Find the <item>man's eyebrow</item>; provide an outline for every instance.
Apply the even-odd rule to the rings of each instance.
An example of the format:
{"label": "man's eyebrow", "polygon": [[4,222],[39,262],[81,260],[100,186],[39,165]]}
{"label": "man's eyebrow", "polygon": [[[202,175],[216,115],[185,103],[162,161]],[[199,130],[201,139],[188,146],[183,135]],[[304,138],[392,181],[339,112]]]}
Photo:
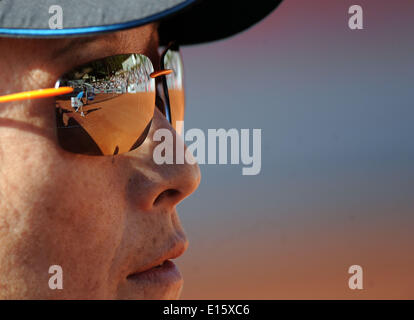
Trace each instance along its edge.
{"label": "man's eyebrow", "polygon": [[83,47],[87,44],[96,41],[97,37],[84,37],[80,38],[75,38],[66,40],[64,45],[62,46],[57,47],[52,53],[52,57],[53,59],[65,54],[73,50],[78,48]]}
{"label": "man's eyebrow", "polygon": [[74,50],[85,49],[89,45],[95,42],[101,41],[108,44],[113,44],[117,37],[114,33],[109,33],[96,36],[91,36],[79,37],[66,40],[64,45],[58,47],[52,53],[52,57],[55,58],[59,57],[59,56],[67,54],[68,52],[73,53]]}
{"label": "man's eyebrow", "polygon": [[[74,58],[78,62],[82,61],[86,62],[92,60],[111,55],[137,53],[143,54],[150,58],[155,69],[158,63],[158,39],[157,30],[155,27],[144,32],[136,33],[133,30],[121,33],[116,32],[110,33],[106,33],[99,35],[54,40],[59,42],[52,46],[53,48],[50,53],[51,59],[57,61],[64,61],[68,60],[74,62]],[[157,38],[156,42],[152,41]]]}

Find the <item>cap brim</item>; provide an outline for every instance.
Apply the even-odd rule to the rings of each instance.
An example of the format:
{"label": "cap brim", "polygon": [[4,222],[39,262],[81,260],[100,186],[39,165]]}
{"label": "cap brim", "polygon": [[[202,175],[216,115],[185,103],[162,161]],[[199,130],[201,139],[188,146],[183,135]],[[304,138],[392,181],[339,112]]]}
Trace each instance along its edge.
{"label": "cap brim", "polygon": [[[24,0],[1,0],[0,5],[0,36],[36,38],[51,38],[83,36],[122,30],[140,26],[151,22],[160,21],[160,36],[161,44],[165,44],[172,40],[176,40],[181,44],[193,44],[221,39],[237,33],[249,27],[260,20],[278,6],[282,0],[262,0],[255,3],[229,0],[119,0],[115,2],[111,0],[88,1],[80,0],[39,0],[31,2]],[[62,29],[55,29],[59,13],[61,7]]]}
{"label": "cap brim", "polygon": [[284,0],[264,0],[256,1],[224,0],[209,0],[205,1],[198,1],[192,6],[168,17],[162,22],[159,29],[161,42],[164,44],[170,40],[175,40],[182,44],[195,44],[213,41],[229,37],[238,33],[250,27],[261,20],[276,8]]}

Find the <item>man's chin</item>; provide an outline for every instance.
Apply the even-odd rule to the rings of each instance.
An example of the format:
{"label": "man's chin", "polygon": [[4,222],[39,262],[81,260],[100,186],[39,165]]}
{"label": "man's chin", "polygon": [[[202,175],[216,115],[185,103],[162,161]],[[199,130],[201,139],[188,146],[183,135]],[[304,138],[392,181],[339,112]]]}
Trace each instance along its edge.
{"label": "man's chin", "polygon": [[117,299],[124,300],[176,300],[180,298],[183,286],[183,280],[181,277],[179,280],[172,283],[164,284],[159,283],[155,284],[144,284],[144,285],[131,282],[134,281],[133,280],[123,285],[123,288],[119,291]]}

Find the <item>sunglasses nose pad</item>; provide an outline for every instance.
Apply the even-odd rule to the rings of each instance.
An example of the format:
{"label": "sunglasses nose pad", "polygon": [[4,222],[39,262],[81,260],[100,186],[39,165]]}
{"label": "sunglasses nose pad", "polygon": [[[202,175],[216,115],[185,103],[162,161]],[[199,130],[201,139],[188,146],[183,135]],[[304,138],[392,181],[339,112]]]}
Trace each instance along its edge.
{"label": "sunglasses nose pad", "polygon": [[165,117],[166,114],[165,103],[163,99],[157,94],[156,97],[155,102],[156,106],[159,110]]}
{"label": "sunglasses nose pad", "polygon": [[[167,106],[167,105],[165,102],[165,98],[163,98],[157,93],[155,101],[156,106],[165,117],[170,124],[171,124],[171,118],[168,111]],[[156,92],[160,92],[159,90]]]}

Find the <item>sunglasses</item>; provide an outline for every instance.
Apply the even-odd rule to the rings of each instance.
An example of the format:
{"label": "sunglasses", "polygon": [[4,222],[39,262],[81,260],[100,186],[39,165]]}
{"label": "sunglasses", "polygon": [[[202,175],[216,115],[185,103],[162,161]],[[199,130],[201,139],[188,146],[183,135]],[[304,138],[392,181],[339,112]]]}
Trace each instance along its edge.
{"label": "sunglasses", "polygon": [[155,108],[161,111],[174,129],[179,130],[176,126],[177,121],[183,121],[185,108],[183,81],[183,64],[178,45],[172,43],[161,53],[160,71],[155,71],[151,61],[147,56],[137,53],[116,55],[93,61],[75,68],[65,74],[57,81],[54,89],[46,89],[20,93],[0,97],[0,102],[56,96],[55,101],[56,124],[58,143],[64,150],[74,153],[88,155],[115,155],[125,153],[136,149],[143,143],[147,136],[154,116]]}

